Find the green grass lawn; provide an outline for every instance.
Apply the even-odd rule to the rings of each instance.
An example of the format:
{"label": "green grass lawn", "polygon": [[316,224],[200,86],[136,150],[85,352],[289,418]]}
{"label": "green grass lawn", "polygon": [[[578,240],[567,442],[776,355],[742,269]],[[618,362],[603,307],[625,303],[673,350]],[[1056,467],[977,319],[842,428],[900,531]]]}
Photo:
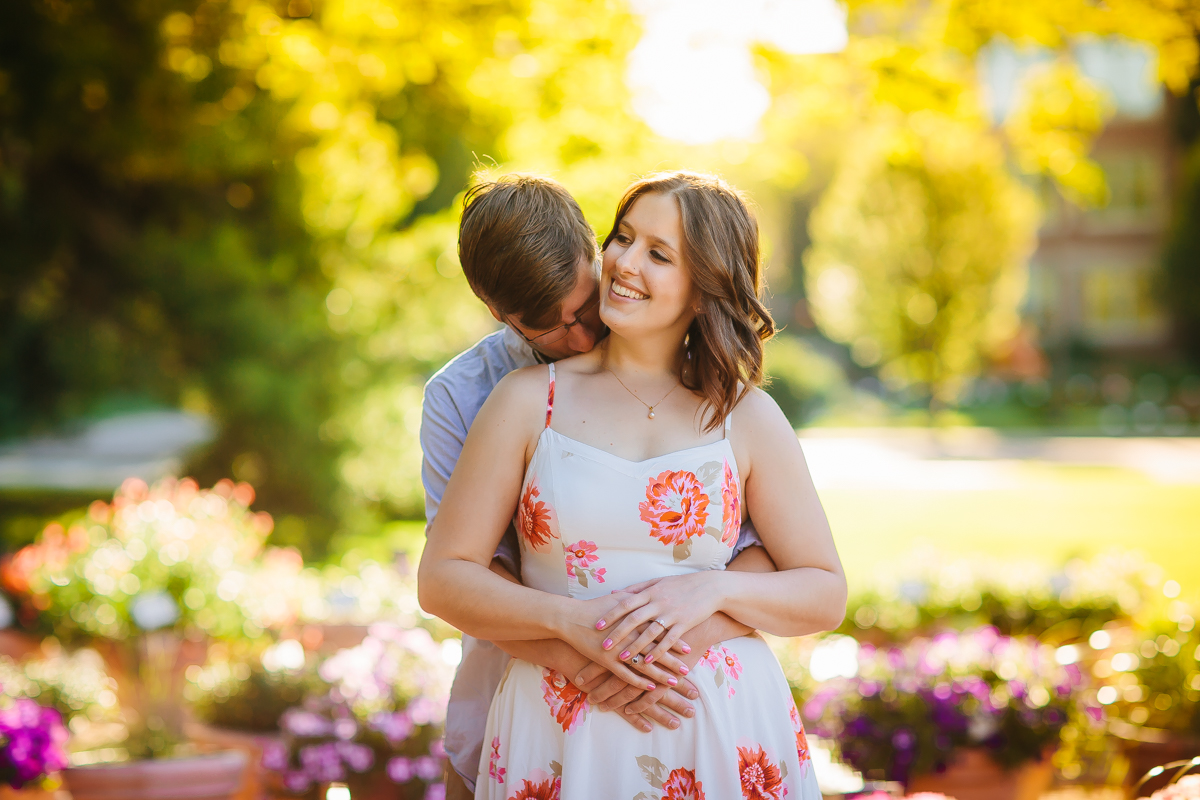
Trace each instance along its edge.
{"label": "green grass lawn", "polygon": [[1200,595],[1200,486],[1159,484],[1134,471],[1114,468],[1083,468],[1045,465],[1034,462],[1020,465],[1018,485],[1009,483],[1001,488],[963,491],[856,488],[841,486],[820,491],[851,585],[860,588],[919,549],[934,549],[947,559],[977,556],[1058,564],[1073,556],[1093,554],[1111,549],[1138,550],[1165,569],[1167,577],[1181,582],[1184,597]]}

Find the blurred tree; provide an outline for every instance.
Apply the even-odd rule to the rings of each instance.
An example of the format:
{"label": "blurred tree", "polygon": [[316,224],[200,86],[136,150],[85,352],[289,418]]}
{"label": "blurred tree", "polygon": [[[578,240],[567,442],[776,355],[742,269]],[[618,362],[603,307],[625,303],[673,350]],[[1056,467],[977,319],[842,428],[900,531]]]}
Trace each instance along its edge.
{"label": "blurred tree", "polygon": [[1171,312],[1180,344],[1193,363],[1200,364],[1200,142],[1192,143],[1181,178],[1173,223],[1166,245],[1163,262],[1163,274],[1159,293],[1165,305]]}
{"label": "blurred tree", "polygon": [[1018,306],[1024,287],[1024,262],[1032,248],[1036,216],[1031,194],[1008,173],[998,143],[968,126],[932,114],[916,115],[880,122],[858,139],[809,222],[813,245],[806,258],[808,292],[817,320],[828,335],[851,346],[852,357],[863,366],[881,364],[881,377],[896,389],[915,384],[928,388],[933,404],[952,401],[963,379],[975,370],[982,351],[1012,335],[1018,323]]}

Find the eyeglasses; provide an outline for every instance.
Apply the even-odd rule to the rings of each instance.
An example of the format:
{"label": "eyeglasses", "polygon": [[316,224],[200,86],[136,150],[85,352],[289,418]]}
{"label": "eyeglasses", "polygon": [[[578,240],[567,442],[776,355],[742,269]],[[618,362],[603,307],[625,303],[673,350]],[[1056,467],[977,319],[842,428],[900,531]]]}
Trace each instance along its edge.
{"label": "eyeglasses", "polygon": [[595,298],[576,312],[575,319],[571,322],[563,324],[532,337],[526,336],[515,324],[509,323],[522,339],[529,344],[535,346],[540,346],[559,342],[567,337],[573,327],[583,324],[582,318],[588,314],[597,307],[600,301],[599,290]]}

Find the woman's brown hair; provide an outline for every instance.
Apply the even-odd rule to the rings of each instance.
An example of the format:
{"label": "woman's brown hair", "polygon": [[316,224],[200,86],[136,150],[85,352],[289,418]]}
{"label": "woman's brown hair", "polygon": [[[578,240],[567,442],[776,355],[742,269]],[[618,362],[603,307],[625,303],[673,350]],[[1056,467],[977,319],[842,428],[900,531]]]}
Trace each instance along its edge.
{"label": "woman's brown hair", "polygon": [[621,222],[639,196],[652,193],[675,197],[681,215],[683,235],[682,250],[700,299],[700,309],[685,338],[685,356],[679,372],[682,384],[706,400],[707,414],[703,424],[706,431],[715,430],[750,389],[763,383],[763,343],[775,334],[774,321],[761,299],[762,277],[757,220],[742,194],[716,176],[684,171],[656,173],[630,185],[619,204],[612,229],[603,242],[605,250],[616,235]]}

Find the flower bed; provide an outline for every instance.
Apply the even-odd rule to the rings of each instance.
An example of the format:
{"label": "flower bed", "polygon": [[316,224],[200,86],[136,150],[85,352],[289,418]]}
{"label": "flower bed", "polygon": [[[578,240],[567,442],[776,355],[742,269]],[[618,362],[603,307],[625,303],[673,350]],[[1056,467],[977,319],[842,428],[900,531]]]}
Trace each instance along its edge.
{"label": "flower bed", "polygon": [[805,716],[814,722],[814,733],[835,741],[843,759],[868,777],[906,782],[916,775],[946,771],[956,753],[966,748],[982,748],[995,763],[1006,769],[1044,757],[1058,742],[1060,732],[1072,718],[1085,717],[1099,723],[1102,715],[1077,666],[1057,664],[1054,649],[1031,640],[1001,636],[994,628],[982,628],[969,633],[943,633],[931,639],[917,639],[901,647],[877,648],[868,644],[859,648],[854,676],[834,678],[817,691],[805,706]]}

